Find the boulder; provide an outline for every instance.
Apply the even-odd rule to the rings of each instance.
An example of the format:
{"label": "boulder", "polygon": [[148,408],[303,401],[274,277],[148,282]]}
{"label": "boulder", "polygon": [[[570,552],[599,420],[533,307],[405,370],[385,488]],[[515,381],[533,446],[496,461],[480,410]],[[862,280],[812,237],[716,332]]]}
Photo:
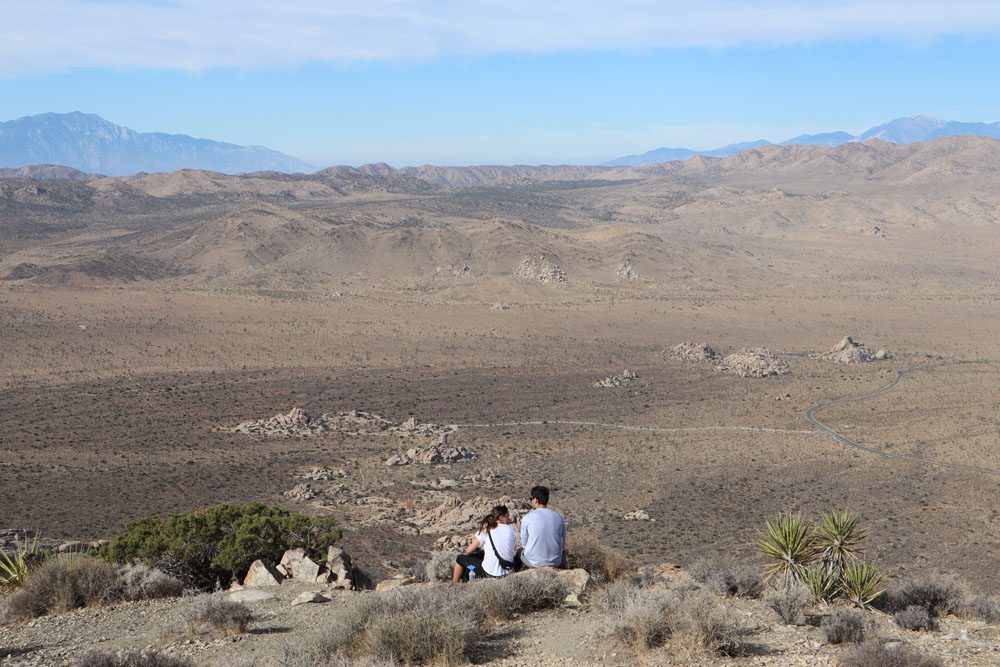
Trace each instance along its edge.
{"label": "boulder", "polygon": [[260,560],[256,560],[251,565],[244,579],[243,584],[244,588],[255,588],[273,586],[279,585],[282,578],[281,574],[273,567]]}
{"label": "boulder", "polygon": [[76,553],[85,551],[91,548],[90,543],[81,541],[70,541],[60,544],[57,548],[57,552],[62,553]]}
{"label": "boulder", "polygon": [[242,589],[227,592],[225,595],[226,599],[233,602],[259,602],[277,597],[275,593],[256,589]]}
{"label": "boulder", "polygon": [[311,583],[315,582],[320,573],[320,565],[315,562],[311,559],[307,557],[293,561],[291,565],[291,575],[294,580]]}
{"label": "boulder", "polygon": [[316,591],[306,591],[299,595],[291,602],[291,606],[295,606],[303,604],[314,603],[322,603],[329,602],[330,598]]}
{"label": "boulder", "polygon": [[355,567],[351,558],[343,549],[330,545],[328,549],[327,561],[326,563],[329,574],[329,580],[332,587],[338,589],[351,589],[357,587],[354,581]]}
{"label": "boulder", "polygon": [[389,590],[418,583],[416,578],[409,576],[400,574],[388,579],[379,582],[375,588],[376,592],[380,592]]}

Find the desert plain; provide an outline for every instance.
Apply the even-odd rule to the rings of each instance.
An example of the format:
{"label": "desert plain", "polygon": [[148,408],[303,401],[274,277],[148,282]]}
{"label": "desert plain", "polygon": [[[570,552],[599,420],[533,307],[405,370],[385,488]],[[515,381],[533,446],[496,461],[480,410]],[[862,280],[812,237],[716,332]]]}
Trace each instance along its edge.
{"label": "desert plain", "polygon": [[[902,146],[880,142],[754,149],[726,159],[701,158],[640,168],[516,167],[333,168],[309,176],[266,173],[232,176],[193,171],[106,178],[59,169],[6,171],[0,190],[0,529],[29,529],[52,541],[112,538],[132,519],[234,501],[258,500],[337,518],[345,529],[344,546],[376,578],[419,567],[429,553],[468,537],[443,525],[427,530],[426,512],[480,497],[523,503],[532,484],[547,484],[571,531],[588,532],[641,563],[687,563],[710,556],[753,557],[755,530],[778,511],[856,510],[870,532],[869,551],[890,574],[943,570],[964,576],[983,592],[998,592],[1000,414],[1000,142],[977,138],[954,138]],[[335,429],[315,435],[246,435],[231,426],[288,412],[293,407],[313,416],[365,411],[394,423],[450,425],[446,443],[470,456],[450,463],[387,465],[387,459],[440,441],[440,431],[356,433]],[[787,366],[786,373],[754,378],[670,353],[683,342],[708,343],[721,357],[745,348],[766,348]],[[842,364],[819,357],[847,335],[886,355],[869,363]],[[865,450],[848,446],[805,418],[813,406],[816,419]],[[637,375],[618,386],[594,386],[626,369]]]}

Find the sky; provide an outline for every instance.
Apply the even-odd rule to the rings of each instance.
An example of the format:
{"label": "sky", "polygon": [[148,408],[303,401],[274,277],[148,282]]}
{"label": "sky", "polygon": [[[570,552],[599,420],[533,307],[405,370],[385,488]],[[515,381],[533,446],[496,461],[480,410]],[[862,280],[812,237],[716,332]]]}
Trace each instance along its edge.
{"label": "sky", "polygon": [[281,0],[0,0],[0,121],[46,112],[85,111],[139,131],[160,131],[277,149],[320,167],[385,161],[395,166],[427,164],[592,164],[665,146],[704,149],[755,139],[780,141],[802,133],[841,130],[857,133],[894,118],[926,113],[950,120],[1000,122],[1000,2],[973,0],[936,1],[624,0],[601,2],[550,0]]}

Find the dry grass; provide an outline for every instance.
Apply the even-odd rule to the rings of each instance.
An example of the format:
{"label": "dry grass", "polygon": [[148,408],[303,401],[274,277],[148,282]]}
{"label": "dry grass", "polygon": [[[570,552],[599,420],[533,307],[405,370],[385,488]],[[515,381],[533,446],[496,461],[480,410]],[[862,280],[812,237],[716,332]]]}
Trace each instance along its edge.
{"label": "dry grass", "polygon": [[690,656],[709,654],[734,656],[744,653],[745,639],[751,632],[737,618],[731,609],[721,604],[717,597],[705,591],[686,589],[675,590],[643,587],[620,580],[596,592],[592,598],[592,604],[605,614],[611,637],[617,642],[638,652],[642,652],[659,646],[669,641],[674,648]]}
{"label": "dry grass", "polygon": [[72,665],[74,667],[194,667],[194,663],[190,659],[174,657],[154,650],[143,651],[134,650],[116,654],[99,651],[93,651],[85,655]]}
{"label": "dry grass", "polygon": [[119,567],[119,574],[120,596],[126,600],[136,600],[175,597],[182,595],[184,591],[184,585],[180,580],[161,571],[142,563],[133,563]]}
{"label": "dry grass", "polygon": [[518,614],[557,607],[566,596],[566,588],[550,573],[530,571],[525,573],[498,579],[488,579],[477,581],[466,589],[466,593],[472,603],[486,618],[496,620],[508,619]]}
{"label": "dry grass", "polygon": [[855,643],[862,642],[873,633],[873,624],[865,612],[852,609],[839,609],[822,619],[821,626],[826,642],[830,644]]}
{"label": "dry grass", "polygon": [[723,560],[708,558],[702,558],[692,563],[688,568],[688,573],[696,580],[703,583],[717,594],[754,599],[760,598],[766,587],[758,569],[750,565],[730,560]]}
{"label": "dry grass", "polygon": [[776,588],[769,591],[764,597],[764,601],[771,609],[775,611],[784,623],[788,625],[797,625],[802,622],[805,610],[812,605],[813,599],[810,593],[803,587],[799,585],[790,585]]}
{"label": "dry grass", "polygon": [[876,640],[870,640],[852,647],[839,657],[839,664],[843,667],[944,667],[944,663],[935,657],[925,656],[917,650],[905,644],[887,643]]}
{"label": "dry grass", "polygon": [[117,598],[119,594],[118,568],[102,560],[84,556],[75,556],[64,558],[50,558],[36,569],[31,571],[21,587],[6,599],[5,616],[12,621],[25,621],[48,614],[65,612],[77,608],[104,604]]}
{"label": "dry grass", "polygon": [[367,658],[420,664],[429,663],[455,664],[468,658],[479,641],[483,616],[461,586],[444,586],[431,588],[416,588],[391,591],[386,594],[364,594],[352,598],[331,624],[320,646],[321,654],[326,657]]}
{"label": "dry grass", "polygon": [[955,612],[961,608],[965,601],[971,597],[968,584],[958,577],[936,572],[926,576],[905,579],[896,586],[888,590],[884,596],[885,600],[879,606],[890,612],[902,611],[911,606],[923,607],[931,616],[936,617]]}
{"label": "dry grass", "polygon": [[425,565],[423,577],[425,581],[432,582],[446,582],[451,580],[454,565],[456,561],[456,557],[455,553],[448,551],[436,551],[431,553],[431,557]]}
{"label": "dry grass", "polygon": [[729,656],[742,655],[746,649],[746,638],[753,632],[737,618],[735,611],[731,607],[721,605],[716,597],[703,591],[695,591],[679,600],[673,607],[673,636],[672,643],[691,655],[705,653]]}
{"label": "dry grass", "polygon": [[589,533],[580,533],[572,532],[567,535],[567,566],[572,569],[581,568],[587,571],[595,585],[614,581],[632,568],[632,564],[623,556]]}
{"label": "dry grass", "polygon": [[895,613],[893,616],[893,620],[896,625],[902,628],[913,631],[934,631],[938,629],[938,623],[936,618],[930,614],[926,608],[915,605],[911,605],[905,609]]}
{"label": "dry grass", "polygon": [[211,634],[234,635],[245,633],[254,619],[253,612],[244,604],[227,600],[215,595],[204,595],[193,600],[184,614],[185,621],[191,634]]}

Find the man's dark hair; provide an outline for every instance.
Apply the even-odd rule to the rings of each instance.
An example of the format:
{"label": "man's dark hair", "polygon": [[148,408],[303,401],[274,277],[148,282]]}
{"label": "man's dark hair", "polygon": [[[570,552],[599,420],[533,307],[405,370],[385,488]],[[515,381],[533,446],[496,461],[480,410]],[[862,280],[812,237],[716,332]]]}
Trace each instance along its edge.
{"label": "man's dark hair", "polygon": [[537,500],[541,505],[547,505],[549,500],[549,488],[539,485],[533,487],[530,492],[530,498]]}

